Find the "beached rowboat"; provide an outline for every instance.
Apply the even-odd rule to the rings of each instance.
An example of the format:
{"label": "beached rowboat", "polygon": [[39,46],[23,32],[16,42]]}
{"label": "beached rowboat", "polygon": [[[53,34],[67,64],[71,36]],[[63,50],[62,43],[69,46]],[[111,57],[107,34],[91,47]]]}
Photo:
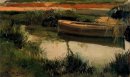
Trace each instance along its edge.
{"label": "beached rowboat", "polygon": [[80,22],[65,20],[59,20],[58,23],[59,24],[58,28],[58,32],[61,33],[65,33],[77,35],[90,36],[105,37],[113,37],[118,36],[119,37],[123,37],[125,29],[126,28],[122,28],[121,25],[118,29],[119,33],[115,35],[114,32],[114,26],[109,26],[104,24],[90,23]]}

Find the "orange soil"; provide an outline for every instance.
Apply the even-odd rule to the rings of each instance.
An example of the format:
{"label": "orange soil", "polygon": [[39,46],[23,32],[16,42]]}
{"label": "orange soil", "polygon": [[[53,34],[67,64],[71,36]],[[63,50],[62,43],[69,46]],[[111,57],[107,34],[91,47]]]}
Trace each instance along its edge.
{"label": "orange soil", "polygon": [[109,9],[115,6],[117,6],[117,4],[103,3],[105,4],[101,3],[99,3],[95,4],[97,3],[93,4],[95,3],[87,4],[82,4],[84,3],[80,4],[63,4],[48,2],[44,3],[9,3],[4,5],[6,6],[0,6],[0,11],[25,11],[40,10],[45,10],[58,9],[62,9],[66,10],[71,9],[83,9],[92,8],[103,9],[104,8]]}
{"label": "orange soil", "polygon": [[53,9],[59,9],[70,10],[70,8],[66,8],[54,7],[12,7],[0,6],[0,11],[27,11],[40,10],[53,10],[51,9],[55,10]]}
{"label": "orange soil", "polygon": [[60,7],[71,8],[81,9],[92,8],[111,8],[115,6],[114,4],[56,4],[58,5],[53,5],[58,7],[62,6]]}
{"label": "orange soil", "polygon": [[46,3],[20,3],[10,4],[6,4],[6,6],[17,7],[57,7],[70,8],[82,9],[87,8],[111,8],[115,6],[116,6],[116,4],[104,3],[105,4],[101,3],[97,3],[85,4],[81,3],[83,4],[66,4],[52,3],[48,2]]}

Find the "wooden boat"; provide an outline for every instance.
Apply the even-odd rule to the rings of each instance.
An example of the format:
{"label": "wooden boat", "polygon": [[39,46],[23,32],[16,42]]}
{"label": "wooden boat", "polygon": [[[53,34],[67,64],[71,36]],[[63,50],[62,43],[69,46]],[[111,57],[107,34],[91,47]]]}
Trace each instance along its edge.
{"label": "wooden boat", "polygon": [[120,32],[119,33],[115,35],[114,32],[114,26],[111,26],[103,24],[91,23],[80,22],[65,20],[59,20],[58,23],[59,24],[58,28],[58,32],[61,33],[66,33],[76,35],[90,36],[103,37],[113,37],[118,36],[119,37],[123,37],[125,29],[124,30],[121,26],[119,29]]}

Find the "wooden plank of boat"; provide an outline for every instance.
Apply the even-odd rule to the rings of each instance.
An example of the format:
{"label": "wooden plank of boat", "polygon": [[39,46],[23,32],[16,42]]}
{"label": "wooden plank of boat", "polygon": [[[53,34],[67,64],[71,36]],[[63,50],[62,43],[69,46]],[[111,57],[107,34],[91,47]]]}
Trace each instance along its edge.
{"label": "wooden plank of boat", "polygon": [[[78,35],[90,36],[105,37],[114,37],[113,33],[114,29],[114,27],[112,26],[110,26],[102,24],[88,23],[80,22],[72,21],[64,20],[60,20],[58,21],[59,25],[58,28],[58,32],[62,33],[66,33]],[[117,35],[120,37],[124,36],[123,35],[123,32],[121,32]]]}

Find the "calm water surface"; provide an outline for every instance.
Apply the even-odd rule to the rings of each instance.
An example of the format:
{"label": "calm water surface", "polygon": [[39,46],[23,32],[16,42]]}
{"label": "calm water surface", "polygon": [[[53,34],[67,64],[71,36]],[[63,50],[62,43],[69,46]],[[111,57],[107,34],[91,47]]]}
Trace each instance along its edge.
{"label": "calm water surface", "polygon": [[[76,37],[72,39],[66,39],[62,41],[57,41],[59,40],[54,41],[44,40],[40,46],[43,51],[44,54],[47,54],[43,56],[45,56],[50,59],[52,60],[57,59],[63,59],[66,55],[68,51],[67,49],[68,47],[69,45],[69,47],[73,53],[77,54],[78,55],[82,58],[83,62],[84,61],[90,60],[88,61],[92,64],[95,64],[101,66],[106,64],[111,61],[109,60],[114,60],[114,58],[115,54],[119,53],[123,53],[127,51],[124,51],[130,49],[130,43],[126,41],[118,40],[120,42],[115,44],[111,39],[103,38],[83,38],[79,40],[81,41],[77,40],[74,40],[78,38],[79,37]],[[88,40],[83,40],[86,39]],[[66,40],[68,41],[65,41]],[[68,46],[67,45],[68,43]],[[123,44],[125,45],[122,45]],[[126,47],[123,47],[124,46]]]}

